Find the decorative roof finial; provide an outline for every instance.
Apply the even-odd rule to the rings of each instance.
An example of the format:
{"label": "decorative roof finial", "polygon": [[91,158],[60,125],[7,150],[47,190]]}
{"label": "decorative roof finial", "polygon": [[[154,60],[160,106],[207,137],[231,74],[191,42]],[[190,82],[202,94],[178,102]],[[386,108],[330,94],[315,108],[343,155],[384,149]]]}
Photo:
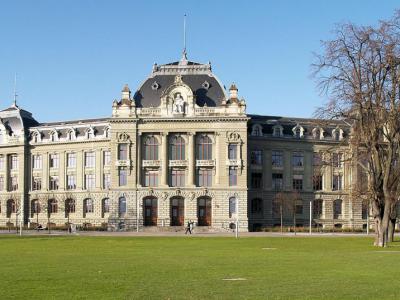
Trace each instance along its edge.
{"label": "decorative roof finial", "polygon": [[183,48],[182,57],[180,61],[181,66],[182,65],[186,65],[187,63],[187,59],[186,42],[186,14],[184,15],[183,26]]}

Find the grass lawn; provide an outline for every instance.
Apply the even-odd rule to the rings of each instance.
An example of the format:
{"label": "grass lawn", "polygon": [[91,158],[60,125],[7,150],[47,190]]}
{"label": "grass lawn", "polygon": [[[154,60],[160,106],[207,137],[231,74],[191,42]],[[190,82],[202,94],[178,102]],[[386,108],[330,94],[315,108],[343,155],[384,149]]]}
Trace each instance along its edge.
{"label": "grass lawn", "polygon": [[[372,246],[372,239],[363,237],[267,238],[235,238],[164,237],[31,237],[0,236],[0,299],[400,299],[400,241],[385,249],[377,249]],[[222,280],[239,278],[246,280]]]}

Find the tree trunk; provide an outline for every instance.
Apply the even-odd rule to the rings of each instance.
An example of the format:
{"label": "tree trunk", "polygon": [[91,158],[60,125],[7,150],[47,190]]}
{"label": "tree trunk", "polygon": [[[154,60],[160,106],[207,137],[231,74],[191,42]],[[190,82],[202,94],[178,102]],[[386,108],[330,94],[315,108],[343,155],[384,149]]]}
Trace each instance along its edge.
{"label": "tree trunk", "polygon": [[390,205],[386,204],[384,210],[383,217],[380,221],[378,228],[379,239],[378,240],[378,247],[385,247],[387,246],[388,236],[388,232],[390,217],[390,211],[391,213]]}
{"label": "tree trunk", "polygon": [[380,221],[377,216],[376,218],[375,216],[374,221],[374,229],[375,235],[374,242],[374,246],[378,246],[379,238],[379,225]]}
{"label": "tree trunk", "polygon": [[387,241],[389,242],[393,242],[394,240],[395,227],[396,223],[396,219],[390,218],[388,229],[388,237]]}

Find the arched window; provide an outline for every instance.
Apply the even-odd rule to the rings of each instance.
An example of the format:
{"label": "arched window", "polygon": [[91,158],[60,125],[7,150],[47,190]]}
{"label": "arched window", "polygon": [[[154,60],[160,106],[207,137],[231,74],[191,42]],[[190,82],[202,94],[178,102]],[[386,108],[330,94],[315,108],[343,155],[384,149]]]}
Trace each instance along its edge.
{"label": "arched window", "polygon": [[106,214],[110,212],[110,202],[109,198],[104,198],[102,201],[102,213],[104,218],[104,214]]}
{"label": "arched window", "polygon": [[58,203],[56,199],[51,199],[49,200],[48,201],[48,214],[53,214],[58,213]]}
{"label": "arched window", "polygon": [[180,136],[175,136],[171,138],[170,143],[170,150],[169,152],[170,156],[170,160],[185,160],[185,143],[184,139]]}
{"label": "arched window", "polygon": [[76,137],[75,131],[72,129],[68,131],[67,136],[67,140],[74,140]]}
{"label": "arched window", "polygon": [[341,130],[339,128],[335,128],[332,133],[333,139],[336,141],[340,141],[341,137]]}
{"label": "arched window", "polygon": [[251,212],[254,214],[258,214],[262,213],[262,199],[259,198],[255,198],[251,200]]}
{"label": "arched window", "polygon": [[93,213],[94,211],[93,199],[89,198],[84,200],[84,213]]}
{"label": "arched window", "polygon": [[259,124],[255,124],[254,126],[253,124],[251,135],[254,136],[262,136],[262,128]]}
{"label": "arched window", "polygon": [[35,214],[39,214],[41,211],[40,203],[39,200],[36,199],[31,201],[31,210],[32,216]]}
{"label": "arched window", "polygon": [[333,205],[334,215],[334,219],[340,219],[342,216],[342,207],[343,201],[340,199],[336,199],[335,201],[334,199]]}
{"label": "arched window", "polygon": [[313,201],[313,217],[317,219],[320,219],[322,217],[323,207],[323,200],[321,199],[317,199]]}
{"label": "arched window", "polygon": [[201,136],[198,141],[197,148],[197,159],[200,160],[211,160],[212,158],[212,141],[210,137],[206,136]]}
{"label": "arched window", "polygon": [[125,217],[127,210],[126,202],[126,198],[123,196],[119,198],[119,205],[118,209],[119,213],[119,217]]}
{"label": "arched window", "polygon": [[108,127],[107,126],[104,133],[104,137],[106,138],[110,138],[110,128]]}
{"label": "arched window", "polygon": [[10,214],[16,213],[16,205],[15,200],[11,199],[10,198],[7,202],[7,217],[9,217],[12,215]]}
{"label": "arched window", "polygon": [[150,136],[145,139],[144,148],[144,159],[147,160],[158,160],[158,150],[159,144],[157,139],[153,136]]}
{"label": "arched window", "polygon": [[75,200],[73,199],[66,199],[65,202],[65,213],[67,218],[69,214],[74,213],[75,213],[76,209],[76,207]]}
{"label": "arched window", "polygon": [[32,134],[32,140],[34,143],[38,143],[39,141],[39,134],[36,132]]}
{"label": "arched window", "polygon": [[230,199],[229,197],[229,217],[232,218],[235,213],[236,215],[237,209],[237,199],[235,197],[231,197]]}
{"label": "arched window", "polygon": [[313,135],[314,139],[319,140],[320,140],[321,136],[321,129],[319,128],[315,128],[313,131]]}
{"label": "arched window", "polygon": [[90,128],[87,129],[86,133],[86,137],[87,139],[91,139],[95,137],[94,129],[90,127]]}
{"label": "arched window", "polygon": [[54,130],[54,132],[53,130],[50,134],[50,140],[53,142],[58,141],[58,132]]}

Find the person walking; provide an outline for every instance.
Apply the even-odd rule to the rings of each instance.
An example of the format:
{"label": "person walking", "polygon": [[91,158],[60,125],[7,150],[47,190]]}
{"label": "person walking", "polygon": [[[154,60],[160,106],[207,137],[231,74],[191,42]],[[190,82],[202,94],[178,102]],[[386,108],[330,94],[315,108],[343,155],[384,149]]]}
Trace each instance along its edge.
{"label": "person walking", "polygon": [[189,234],[192,234],[192,222],[190,219],[187,223],[185,234],[187,234],[189,231]]}

